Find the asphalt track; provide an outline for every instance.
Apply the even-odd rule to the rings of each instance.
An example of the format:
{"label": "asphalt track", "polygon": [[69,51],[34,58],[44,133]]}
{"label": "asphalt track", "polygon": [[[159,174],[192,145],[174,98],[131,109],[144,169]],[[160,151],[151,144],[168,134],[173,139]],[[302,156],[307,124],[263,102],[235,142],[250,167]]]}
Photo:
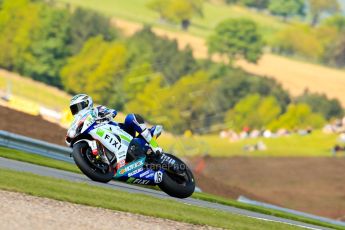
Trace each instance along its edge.
{"label": "asphalt track", "polygon": [[112,181],[106,184],[92,181],[85,176],[81,174],[74,173],[56,169],[50,168],[3,158],[0,157],[0,168],[5,168],[9,169],[23,172],[27,172],[39,175],[57,178],[75,182],[82,182],[87,183],[91,185],[109,188],[117,190],[125,191],[131,193],[135,193],[148,195],[159,198],[175,200],[176,201],[191,205],[210,208],[250,217],[267,221],[279,222],[304,228],[309,229],[328,229],[330,228],[321,227],[297,221],[276,217],[254,212],[233,207],[200,200],[191,198],[183,199],[178,199],[171,197],[160,191],[144,188],[120,182]]}

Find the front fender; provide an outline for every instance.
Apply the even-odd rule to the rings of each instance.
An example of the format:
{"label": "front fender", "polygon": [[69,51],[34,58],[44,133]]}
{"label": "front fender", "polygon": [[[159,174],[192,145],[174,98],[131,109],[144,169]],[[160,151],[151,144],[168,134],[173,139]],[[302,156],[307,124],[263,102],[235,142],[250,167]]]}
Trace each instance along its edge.
{"label": "front fender", "polygon": [[74,144],[78,143],[82,141],[87,141],[85,142],[90,143],[88,142],[94,140],[91,135],[87,134],[83,134],[81,135],[80,135],[72,139],[70,143],[70,147],[73,148]]}
{"label": "front fender", "polygon": [[73,145],[81,142],[87,142],[90,147],[92,147],[92,140],[85,139],[81,139],[73,143]]}

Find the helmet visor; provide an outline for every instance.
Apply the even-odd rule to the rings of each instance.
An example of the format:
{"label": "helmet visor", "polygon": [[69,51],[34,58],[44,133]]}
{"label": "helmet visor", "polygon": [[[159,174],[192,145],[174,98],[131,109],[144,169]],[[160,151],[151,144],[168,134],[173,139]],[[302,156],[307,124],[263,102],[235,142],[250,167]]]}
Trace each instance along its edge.
{"label": "helmet visor", "polygon": [[79,103],[78,103],[70,106],[70,108],[72,115],[74,115],[78,113],[80,111],[87,107],[89,103],[84,101]]}

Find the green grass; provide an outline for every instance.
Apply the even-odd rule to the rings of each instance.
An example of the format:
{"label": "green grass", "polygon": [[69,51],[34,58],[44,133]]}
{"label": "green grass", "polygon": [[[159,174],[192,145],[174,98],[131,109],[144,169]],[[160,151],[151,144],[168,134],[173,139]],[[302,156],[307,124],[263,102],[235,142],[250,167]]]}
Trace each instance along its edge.
{"label": "green grass", "polygon": [[68,108],[70,96],[66,93],[50,86],[45,85],[42,83],[37,82],[27,78],[0,75],[0,90],[6,91],[9,83],[12,89],[12,94],[22,97],[28,100],[33,101],[42,105],[44,105],[50,108],[60,110]]}
{"label": "green grass", "polygon": [[[183,137],[163,136],[157,140],[167,151],[173,150],[172,151],[181,155],[193,156],[207,153],[212,156],[217,157],[242,156],[291,157],[320,157],[331,156],[331,149],[337,142],[338,135],[334,134],[325,134],[321,131],[314,131],[311,135],[303,136],[296,134],[290,136],[275,138],[260,138],[254,139],[250,138],[234,142],[229,141],[229,139],[222,139],[217,135],[213,135],[195,136],[187,138]],[[257,151],[249,152],[242,149],[246,145],[254,145],[260,141],[264,142],[267,148],[265,151]]]}
{"label": "green grass", "polygon": [[224,212],[180,203],[175,201],[150,197],[150,196],[127,193],[110,189],[93,186],[81,183],[70,182],[32,174],[8,170],[0,169],[0,189],[26,193],[31,195],[50,198],[80,204],[140,214],[144,215],[164,218],[189,223],[219,227],[231,229],[298,229],[297,227],[280,223],[264,221],[239,215],[232,214]]}
{"label": "green grass", "polygon": [[[202,37],[208,37],[213,31],[216,25],[223,20],[229,18],[245,17],[253,19],[258,25],[260,31],[267,40],[277,31],[286,26],[286,24],[274,17],[250,10],[246,8],[238,6],[231,6],[223,4],[214,4],[206,1],[204,4],[204,18],[196,17],[192,19],[192,24],[189,30],[189,33]],[[113,16],[127,20],[140,23],[145,23],[166,29],[176,31],[180,31],[179,25],[163,24],[158,22],[158,14],[151,10],[146,6],[151,0],[131,0],[127,1],[121,0],[113,1],[115,0],[102,0],[101,2],[96,0],[58,0],[58,1],[93,9],[109,16]]]}
{"label": "green grass", "polygon": [[[315,220],[302,217],[283,212],[265,208],[255,206],[241,203],[234,200],[229,199],[209,194],[203,193],[194,193],[192,197],[198,199],[213,202],[235,207],[269,215],[280,217],[288,219],[294,220],[326,227],[330,227],[338,229],[345,229],[335,225],[329,224]],[[60,169],[73,172],[80,173],[79,169],[75,165],[68,163],[52,159],[38,155],[25,153],[20,151],[4,148],[0,147],[0,157],[4,157],[7,158],[31,163],[44,166]]]}
{"label": "green grass", "polygon": [[198,199],[221,204],[231,206],[264,214],[293,220],[311,224],[330,228],[337,229],[345,229],[345,227],[340,226],[323,222],[316,220],[307,218],[292,214],[284,212],[266,208],[252,205],[246,204],[233,200],[205,193],[194,193],[192,197]]}
{"label": "green grass", "polygon": [[0,157],[2,157],[19,161],[26,162],[38,165],[45,166],[49,167],[63,170],[77,173],[81,173],[80,172],[76,165],[69,163],[57,160],[42,156],[34,154],[26,153],[21,151],[0,147]]}

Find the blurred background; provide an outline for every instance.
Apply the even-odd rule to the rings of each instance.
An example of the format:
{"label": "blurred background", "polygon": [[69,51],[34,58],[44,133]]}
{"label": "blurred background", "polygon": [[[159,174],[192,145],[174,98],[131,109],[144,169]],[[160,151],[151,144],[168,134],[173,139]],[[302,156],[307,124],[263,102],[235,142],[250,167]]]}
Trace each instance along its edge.
{"label": "blurred background", "polygon": [[0,0],[0,129],[63,145],[66,129],[73,118],[68,109],[71,94],[89,93],[97,104],[102,104],[121,112],[115,120],[122,122],[126,113],[139,113],[151,124],[162,124],[167,132],[158,140],[165,150],[183,157],[190,163],[196,175],[198,186],[205,192],[235,199],[242,195],[252,199],[345,221],[345,120],[344,116],[345,92],[345,0],[104,0]]}

